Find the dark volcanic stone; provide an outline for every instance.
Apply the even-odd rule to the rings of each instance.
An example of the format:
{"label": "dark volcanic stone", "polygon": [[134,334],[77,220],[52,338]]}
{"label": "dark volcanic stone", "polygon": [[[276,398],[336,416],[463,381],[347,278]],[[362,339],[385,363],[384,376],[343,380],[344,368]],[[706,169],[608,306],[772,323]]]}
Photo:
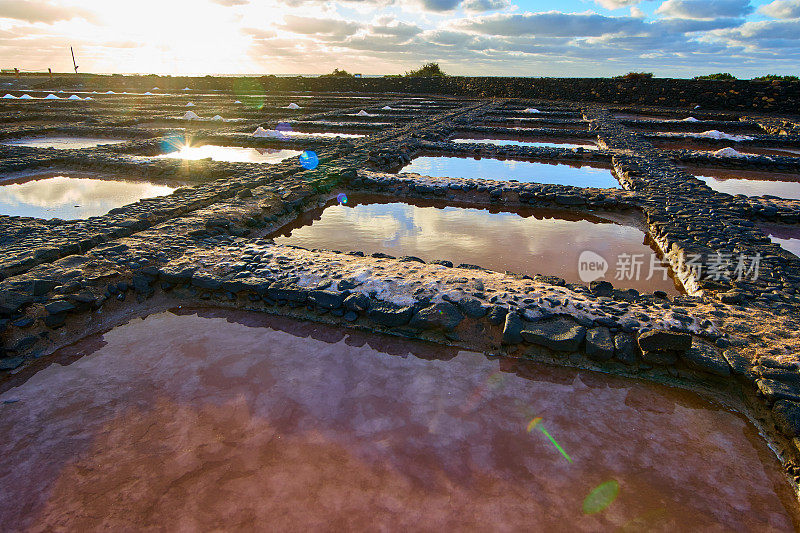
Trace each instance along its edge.
{"label": "dark volcanic stone", "polygon": [[401,306],[387,302],[379,301],[370,307],[367,313],[368,318],[381,325],[392,327],[402,326],[407,324],[410,320],[413,313],[413,307]]}
{"label": "dark volcanic stone", "polygon": [[726,350],[723,354],[723,356],[726,360],[732,369],[734,374],[742,375],[746,373],[750,367],[750,363],[748,359],[737,351],[737,349],[733,348]]}
{"label": "dark volcanic stone", "polygon": [[0,359],[0,370],[12,370],[20,366],[23,362],[25,358],[19,357],[13,358],[4,358]]}
{"label": "dark volcanic stone", "polygon": [[588,330],[586,334],[586,353],[589,358],[596,361],[606,361],[611,359],[614,354],[614,344],[610,332],[607,328],[602,327]]}
{"label": "dark volcanic stone", "polygon": [[357,312],[362,312],[367,310],[370,306],[370,298],[363,294],[351,294],[344,299],[344,306],[349,310]]}
{"label": "dark volcanic stone", "polygon": [[780,399],[796,401],[800,401],[800,392],[795,388],[781,382],[769,379],[759,379],[755,380],[760,392],[770,401],[780,400]]}
{"label": "dark volcanic stone", "polygon": [[543,320],[532,324],[527,324],[521,333],[522,337],[528,342],[546,347],[555,351],[565,351],[570,352],[578,350],[586,335],[586,328],[576,323],[573,319],[564,317],[558,317]]}
{"label": "dark volcanic stone", "polygon": [[138,273],[133,276],[132,283],[134,290],[136,293],[148,296],[154,293],[154,290],[151,286],[151,279],[150,277],[140,273]]}
{"label": "dark volcanic stone", "polygon": [[642,350],[642,359],[646,362],[658,365],[673,365],[677,362],[678,358],[677,352],[668,350],[662,351],[650,351]]}
{"label": "dark volcanic stone", "polygon": [[692,338],[689,334],[660,330],[652,330],[647,332],[640,334],[638,338],[638,344],[642,351],[664,351],[668,350],[683,351],[687,350],[691,348]]}
{"label": "dark volcanic stone", "polygon": [[305,303],[309,294],[301,288],[289,283],[276,282],[267,289],[267,295],[274,300],[285,300],[289,302]]}
{"label": "dark volcanic stone", "polygon": [[458,308],[467,316],[471,318],[481,318],[487,314],[487,310],[478,299],[466,297],[468,298],[463,298],[457,302]]}
{"label": "dark volcanic stone", "polygon": [[342,304],[345,298],[345,294],[337,291],[319,290],[314,290],[309,293],[309,300],[318,306],[327,309],[335,309],[341,307]]}
{"label": "dark volcanic stone", "polygon": [[217,277],[212,274],[204,273],[195,273],[192,277],[191,283],[192,285],[202,289],[213,290],[219,290],[222,286],[222,281]]}
{"label": "dark volcanic stone", "polygon": [[25,294],[14,291],[7,290],[5,291],[0,291],[0,316],[9,316],[16,313],[25,305],[33,301],[32,296],[28,294]]}
{"label": "dark volcanic stone", "polygon": [[773,417],[778,428],[783,434],[792,437],[800,436],[800,403],[788,400],[777,400],[772,409]]}
{"label": "dark volcanic stone", "polygon": [[499,325],[504,322],[505,317],[508,312],[504,307],[500,306],[492,306],[488,313],[488,319],[491,324],[495,325]]}
{"label": "dark volcanic stone", "polygon": [[684,352],[680,352],[680,357],[689,367],[720,376],[730,376],[730,368],[724,357],[714,348],[702,342],[697,342],[691,349]]}
{"label": "dark volcanic stone", "polygon": [[75,305],[67,301],[63,300],[58,300],[45,305],[45,308],[50,315],[56,315],[66,313],[72,311],[76,309]]}
{"label": "dark volcanic stone", "polygon": [[517,314],[513,312],[508,312],[505,317],[505,321],[502,339],[502,344],[516,344],[522,342],[521,332],[524,326],[524,323],[521,317]]}
{"label": "dark volcanic stone", "polygon": [[616,359],[625,364],[631,366],[636,364],[637,356],[640,352],[637,345],[630,336],[620,333],[614,337],[615,353]]}
{"label": "dark volcanic stone", "polygon": [[463,319],[462,313],[452,304],[448,302],[441,302],[425,308],[417,312],[411,320],[410,325],[414,327],[426,328],[439,327],[451,332]]}

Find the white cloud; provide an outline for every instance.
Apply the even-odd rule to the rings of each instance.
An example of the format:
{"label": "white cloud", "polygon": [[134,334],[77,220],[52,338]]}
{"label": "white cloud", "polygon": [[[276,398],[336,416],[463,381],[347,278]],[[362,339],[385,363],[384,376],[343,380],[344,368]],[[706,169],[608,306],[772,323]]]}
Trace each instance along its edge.
{"label": "white cloud", "polygon": [[655,12],[673,18],[698,19],[711,19],[723,17],[732,18],[745,16],[753,11],[750,0],[666,0]]}
{"label": "white cloud", "polygon": [[624,7],[633,6],[640,4],[643,0],[595,0],[596,3],[608,9],[612,10],[619,9]]}
{"label": "white cloud", "polygon": [[775,0],[775,1],[760,7],[758,11],[768,16],[778,19],[783,19],[800,18],[800,0]]}
{"label": "white cloud", "polygon": [[31,23],[40,22],[50,24],[60,21],[68,20],[76,18],[82,18],[88,20],[93,18],[91,14],[85,10],[80,8],[65,7],[46,2],[27,0],[0,0],[0,19],[5,18],[19,20]]}

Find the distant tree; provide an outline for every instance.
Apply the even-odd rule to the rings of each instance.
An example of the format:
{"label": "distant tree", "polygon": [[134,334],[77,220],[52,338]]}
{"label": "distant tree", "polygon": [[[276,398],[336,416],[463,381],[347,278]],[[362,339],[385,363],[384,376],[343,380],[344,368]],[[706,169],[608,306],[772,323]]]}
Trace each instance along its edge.
{"label": "distant tree", "polygon": [[753,81],[800,81],[800,77],[791,75],[785,75],[769,74],[767,75],[753,78]]}
{"label": "distant tree", "polygon": [[447,76],[441,69],[438,63],[430,62],[425,64],[421,67],[415,70],[412,70],[405,73],[405,76],[410,77],[443,77]]}
{"label": "distant tree", "polygon": [[327,78],[335,77],[342,78],[351,78],[355,76],[343,69],[342,70],[336,68],[330,73],[321,75],[320,77]]}
{"label": "distant tree", "polygon": [[640,80],[645,79],[651,79],[655,76],[653,73],[645,72],[630,72],[626,74],[619,76],[615,76],[614,79]]}
{"label": "distant tree", "polygon": [[693,79],[698,80],[709,80],[728,81],[732,81],[738,79],[730,73],[717,73],[713,74],[697,76]]}

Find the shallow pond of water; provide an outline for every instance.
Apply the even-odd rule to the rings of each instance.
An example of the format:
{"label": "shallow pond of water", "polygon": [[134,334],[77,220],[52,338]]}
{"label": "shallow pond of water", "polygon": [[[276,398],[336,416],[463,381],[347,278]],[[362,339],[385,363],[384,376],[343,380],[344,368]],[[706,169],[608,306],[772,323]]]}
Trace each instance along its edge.
{"label": "shallow pond of water", "polygon": [[538,147],[549,148],[580,148],[593,150],[597,149],[597,145],[589,141],[584,141],[572,139],[558,139],[528,138],[516,136],[503,136],[497,135],[487,136],[483,136],[475,134],[464,134],[450,140],[458,144],[489,144],[501,146],[505,145]]}
{"label": "shallow pond of water", "polygon": [[[663,290],[672,294],[678,293],[674,283],[664,272],[653,270],[653,276],[648,280],[653,249],[645,243],[646,234],[636,226],[642,222],[632,214],[580,215],[565,210],[533,209],[510,212],[501,212],[416,201],[411,203],[389,202],[376,197],[354,196],[343,205],[335,201],[324,208],[310,211],[273,235],[277,243],[345,251],[381,252],[396,256],[416,256],[428,261],[442,259],[458,264],[467,263],[497,271],[531,275],[542,274],[559,276],[570,282],[581,283],[578,270],[580,254],[588,250],[599,254],[610,264],[605,279],[617,286],[645,291]],[[642,263],[640,276],[616,279],[618,258],[626,255],[638,257]],[[661,266],[656,257],[656,266]]]}
{"label": "shallow pond of water", "polygon": [[167,195],[174,191],[173,187],[141,181],[131,181],[119,179],[100,179],[86,177],[82,174],[59,174],[49,173],[7,181],[0,181],[0,214],[40,218],[82,219],[106,214],[109,210],[136,202],[142,199]]}
{"label": "shallow pond of water", "polygon": [[778,244],[786,250],[799,257],[800,257],[800,226],[796,225],[770,224],[764,224],[760,227],[769,237],[773,242]]}
{"label": "shallow pond of water", "polygon": [[525,183],[539,183],[601,188],[619,188],[619,184],[610,169],[577,164],[574,166],[566,163],[552,164],[539,162],[451,156],[421,156],[415,158],[399,171],[435,177],[482,179],[501,181],[515,180]]}
{"label": "shallow pond of water", "polygon": [[315,137],[334,138],[338,137],[345,138],[358,138],[365,137],[365,134],[355,133],[329,132],[304,132],[289,130],[291,131],[285,131],[281,130],[282,134],[289,137]]}
{"label": "shallow pond of water", "polygon": [[93,137],[48,136],[46,137],[34,137],[12,140],[8,140],[0,142],[1,145],[16,146],[23,146],[37,148],[78,149],[89,148],[98,146],[123,143],[129,141],[122,139],[117,139]]}
{"label": "shallow pond of water", "polygon": [[694,169],[689,171],[699,179],[703,181],[711,188],[717,191],[734,195],[739,194],[750,196],[758,196],[769,195],[789,199],[800,199],[800,176],[788,174],[775,174],[766,172],[716,169]]}
{"label": "shallow pond of water", "polygon": [[[775,146],[769,147],[756,147],[743,145],[741,146],[731,142],[730,147],[742,154],[753,155],[773,155],[789,157],[794,157],[800,155],[800,148],[788,147],[784,148]],[[716,152],[724,147],[718,146],[711,147],[707,144],[688,142],[680,140],[653,140],[652,144],[657,148],[668,150],[688,150],[704,152]]]}
{"label": "shallow pond of water", "polygon": [[176,151],[155,157],[194,160],[210,158],[215,161],[256,163],[275,164],[287,159],[301,155],[302,151],[287,149],[242,147],[205,145],[201,146],[189,146],[183,147]]}
{"label": "shallow pond of water", "polygon": [[6,530],[349,530],[615,531],[638,530],[688,531],[709,530],[790,531],[796,522],[796,503],[774,457],[746,418],[687,392],[591,372],[547,367],[510,359],[488,360],[481,354],[262,315],[215,311],[175,310],[138,319],[60,350],[36,374],[17,377],[0,388],[0,520]]}

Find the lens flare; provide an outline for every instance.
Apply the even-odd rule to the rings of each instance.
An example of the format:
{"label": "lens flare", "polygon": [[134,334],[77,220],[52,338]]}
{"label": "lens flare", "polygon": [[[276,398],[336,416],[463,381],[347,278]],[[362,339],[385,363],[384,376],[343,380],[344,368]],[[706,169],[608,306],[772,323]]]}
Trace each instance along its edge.
{"label": "lens flare", "polygon": [[233,83],[233,92],[237,99],[248,107],[255,109],[263,109],[266,99],[266,92],[261,84],[253,78],[236,78]]}
{"label": "lens flare", "polygon": [[292,130],[291,124],[287,122],[281,122],[279,123],[278,123],[275,129],[280,132],[283,133],[291,132]]}
{"label": "lens flare", "polygon": [[347,204],[348,199],[346,195],[343,193],[339,193],[336,198],[338,203],[341,204]]}
{"label": "lens flare", "polygon": [[536,429],[540,430],[550,441],[567,460],[568,462],[572,463],[572,460],[566,453],[563,449],[555,440],[544,427],[545,426],[541,425],[542,417],[535,417],[528,423],[527,428],[527,432],[529,433]]}
{"label": "lens flare", "polygon": [[319,160],[317,154],[313,151],[304,151],[300,156],[300,163],[302,167],[308,170],[312,170],[316,168],[319,164]]}
{"label": "lens flare", "polygon": [[162,139],[160,143],[161,153],[169,153],[177,151],[182,149],[188,146],[188,141],[184,135],[175,134],[166,137]]}
{"label": "lens flare", "polygon": [[584,514],[595,514],[604,510],[614,502],[618,495],[620,489],[618,481],[612,479],[601,484],[590,492],[583,502],[582,509]]}

